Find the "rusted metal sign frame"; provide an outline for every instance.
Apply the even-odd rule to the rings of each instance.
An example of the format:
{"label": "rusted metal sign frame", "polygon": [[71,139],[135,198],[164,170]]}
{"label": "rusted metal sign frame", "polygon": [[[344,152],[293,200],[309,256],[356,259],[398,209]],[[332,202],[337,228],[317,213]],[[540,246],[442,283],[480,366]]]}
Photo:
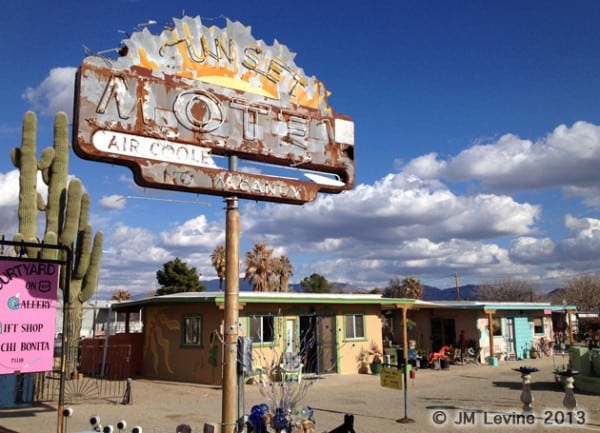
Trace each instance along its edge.
{"label": "rusted metal sign frame", "polygon": [[[224,196],[234,194],[241,198],[299,204],[316,199],[318,192],[338,193],[354,186],[353,122],[344,115],[324,116],[317,110],[301,107],[282,109],[274,100],[256,94],[172,76],[155,77],[151,71],[137,67],[122,71],[107,66],[111,61],[97,56],[85,59],[77,75],[74,150],[80,157],[131,167],[137,184],[150,187]],[[287,178],[243,172],[232,172],[209,163],[209,153],[226,156],[235,155],[244,160],[257,161],[282,167],[296,166],[307,170],[338,176],[339,182],[316,183]],[[179,144],[183,163],[162,160],[159,153],[155,158],[148,149],[174,148]],[[189,157],[195,152],[195,160]]]}
{"label": "rusted metal sign frame", "polygon": [[[83,158],[130,166],[137,182],[144,186],[192,192],[298,204],[315,199],[318,192],[337,193],[354,187],[354,124],[349,117],[334,113],[327,101],[329,95],[322,82],[305,74],[294,62],[295,54],[275,40],[272,46],[251,36],[251,27],[226,19],[226,27],[204,26],[199,17],[176,18],[158,34],[154,35],[145,28],[124,40],[117,59],[91,55],[83,61],[77,77],[73,146],[77,154]],[[234,156],[246,161],[266,163],[276,168],[296,167],[304,171],[311,182],[282,176],[240,172],[233,173],[212,163],[211,155]],[[161,147],[172,152],[164,158],[165,152],[153,152]]]}
{"label": "rusted metal sign frame", "polygon": [[[80,157],[129,166],[134,173],[135,181],[143,186],[216,195],[235,195],[244,198],[299,204],[316,199],[318,192],[338,193],[352,186],[354,182],[353,160],[342,153],[346,149],[354,149],[333,141],[336,124],[352,122],[343,116],[322,117],[314,110],[298,108],[294,116],[262,101],[254,102],[259,96],[188,80],[178,77],[162,80],[139,68],[134,71],[120,71],[105,67],[106,58],[87,58],[78,72],[76,94],[78,98],[76,106],[74,132],[74,150]],[[215,154],[236,155],[243,159],[258,161],[281,166],[301,165],[304,169],[337,175],[345,181],[330,185],[244,172],[233,172],[196,161],[176,163],[148,157],[148,152],[141,155],[140,144],[149,141],[148,146],[173,148],[177,142],[188,146],[184,152],[189,155],[195,149],[187,150],[195,144],[198,155],[208,149]],[[277,127],[300,134],[306,132],[298,127],[282,125],[280,119],[287,115],[287,122],[298,125],[302,115],[314,137],[295,137],[289,133],[282,135],[277,132]],[[258,130],[269,143],[246,136]],[[194,114],[194,110],[210,110],[209,98],[214,102],[213,113]],[[218,130],[205,132],[211,122],[220,124]],[[264,114],[250,122],[249,118],[260,109]],[[191,94],[203,99],[192,102],[185,99]],[[227,108],[228,119],[216,119]],[[313,143],[313,149],[302,143]],[[231,109],[232,105],[245,109]]]}

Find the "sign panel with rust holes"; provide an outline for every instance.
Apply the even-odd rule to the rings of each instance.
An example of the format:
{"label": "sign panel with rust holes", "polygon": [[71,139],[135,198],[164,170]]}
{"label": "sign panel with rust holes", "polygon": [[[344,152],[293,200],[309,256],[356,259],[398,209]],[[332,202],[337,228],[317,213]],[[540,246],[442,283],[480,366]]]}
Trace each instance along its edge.
{"label": "sign panel with rust holes", "polygon": [[[283,45],[269,46],[252,38],[249,27],[229,21],[224,29],[203,27],[199,18],[184,17],[159,35],[152,35],[146,30],[135,33],[125,41],[127,55],[114,59],[97,56],[85,58],[78,72],[73,147],[80,157],[130,166],[137,183],[144,186],[218,195],[235,195],[242,198],[299,204],[316,199],[317,192],[338,193],[354,186],[354,124],[349,117],[333,113],[327,102],[327,94],[321,82],[305,75],[293,62],[294,55]],[[232,171],[217,166],[214,156],[236,156],[243,161],[259,162],[275,168],[292,167],[304,170],[309,181],[280,176]]]}

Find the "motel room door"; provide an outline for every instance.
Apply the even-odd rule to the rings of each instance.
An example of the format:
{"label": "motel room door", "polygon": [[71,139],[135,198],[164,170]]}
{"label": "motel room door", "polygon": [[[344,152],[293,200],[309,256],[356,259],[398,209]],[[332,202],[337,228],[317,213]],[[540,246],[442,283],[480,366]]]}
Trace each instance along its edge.
{"label": "motel room door", "polygon": [[533,336],[531,328],[531,322],[527,316],[517,316],[513,318],[514,343],[516,358],[519,359],[525,359],[529,358],[529,350],[531,347],[531,343]]}
{"label": "motel room door", "polygon": [[449,318],[445,319],[439,318],[431,318],[431,337],[432,351],[438,351],[445,345],[454,345],[456,342],[455,320]]}
{"label": "motel room door", "polygon": [[303,358],[304,368],[304,372],[321,374],[335,372],[337,363],[335,316],[321,316],[311,315],[309,316],[300,316],[300,352]]}

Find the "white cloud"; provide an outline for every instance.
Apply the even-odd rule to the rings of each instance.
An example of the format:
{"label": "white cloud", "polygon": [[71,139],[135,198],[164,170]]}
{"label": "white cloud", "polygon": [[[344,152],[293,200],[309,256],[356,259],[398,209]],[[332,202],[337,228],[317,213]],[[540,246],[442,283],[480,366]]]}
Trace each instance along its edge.
{"label": "white cloud", "polygon": [[514,201],[511,197],[486,194],[471,196],[458,196],[438,182],[400,174],[390,174],[371,185],[358,185],[355,189],[336,196],[320,197],[317,202],[306,204],[299,213],[297,207],[272,205],[264,208],[252,207],[245,210],[245,219],[252,218],[246,224],[245,231],[259,239],[272,234],[275,241],[284,244],[310,243],[315,247],[323,244],[323,239],[330,239],[327,248],[331,248],[333,238],[369,244],[398,243],[409,239],[426,238],[438,242],[455,238],[476,239],[489,239],[512,234],[526,234],[534,231],[534,224],[541,211],[539,206]]}
{"label": "white cloud", "polygon": [[509,253],[512,259],[517,262],[521,262],[531,264],[535,264],[552,263],[555,259],[556,245],[554,241],[547,237],[540,239],[526,236],[515,239],[510,246]]}
{"label": "white cloud", "polygon": [[[4,234],[11,238],[18,229],[18,216],[19,194],[19,170],[15,169],[5,173],[0,173],[0,235]],[[37,190],[44,201],[47,199],[47,186],[42,182],[41,173],[38,172],[37,185]],[[42,218],[43,213],[38,213],[38,219]]]}
{"label": "white cloud", "polygon": [[[600,190],[596,168],[600,166],[600,128],[580,121],[570,128],[561,125],[541,141],[533,142],[508,134],[490,144],[477,144],[445,161],[434,153],[413,159],[400,173],[388,174],[371,184],[359,184],[353,190],[337,195],[321,195],[317,201],[300,206],[265,204],[243,201],[241,205],[241,257],[255,242],[266,242],[276,255],[286,254],[292,260],[295,281],[315,272],[325,275],[330,281],[346,281],[367,289],[384,285],[392,278],[415,273],[428,283],[428,276],[468,275],[472,282],[490,281],[505,276],[560,276],[597,268],[597,258],[600,253],[600,219],[583,215],[579,209],[570,209],[564,220],[567,235],[562,239],[550,233],[544,224],[558,217],[547,212],[542,216],[542,205],[532,201],[540,195],[529,195],[527,200],[510,196],[503,191],[562,186],[566,197],[579,196],[590,206],[600,206]],[[226,243],[222,214],[213,219],[200,215],[180,223],[170,216],[171,226],[160,232],[144,227],[145,219],[130,223],[110,223],[115,217],[126,218],[125,213],[108,213],[103,210],[123,209],[126,202],[119,194],[100,198],[97,219],[105,218],[105,253],[103,257],[99,293],[110,295],[118,288],[126,288],[133,293],[150,293],[157,287],[156,272],[167,261],[180,257],[206,278],[215,278],[209,256],[215,246]],[[18,171],[13,170],[0,175],[0,229],[8,233],[17,227]],[[443,182],[443,177],[452,181],[479,182],[488,189],[484,192],[473,189],[462,192]]]}
{"label": "white cloud", "polygon": [[0,173],[0,191],[3,191],[0,195],[0,234],[11,235],[17,231],[18,223],[17,211],[18,207],[19,181],[19,170],[13,170],[5,174]]}
{"label": "white cloud", "polygon": [[38,111],[45,115],[53,115],[59,111],[63,111],[70,115],[73,111],[75,75],[77,68],[71,67],[57,67],[50,70],[48,75],[38,86],[27,88],[23,94],[23,98],[30,103],[34,111]]}
{"label": "white cloud", "polygon": [[202,246],[211,249],[220,244],[224,244],[225,240],[225,234],[222,225],[215,223],[208,223],[205,215],[199,215],[199,216],[160,234],[161,240],[164,245],[171,247],[191,247]]}
{"label": "white cloud", "polygon": [[318,201],[304,205],[301,210],[293,206],[270,205],[265,207],[250,205],[241,210],[245,220],[244,233],[253,243],[268,239],[271,247],[284,245],[290,254],[301,253],[320,258],[315,263],[294,265],[296,279],[316,272],[335,277],[335,281],[348,280],[371,289],[376,282],[387,282],[390,278],[411,273],[451,274],[457,271],[464,271],[484,277],[514,272],[523,272],[526,268],[511,261],[508,251],[495,243],[495,239],[505,236],[516,236],[534,233],[538,230],[535,225],[541,213],[540,206],[518,202],[509,196],[492,194],[458,195],[436,180],[426,180],[400,173],[388,175],[371,185],[360,184],[353,190],[341,194],[320,197]]}
{"label": "white cloud", "polygon": [[568,193],[583,196],[587,204],[597,207],[600,202],[600,189],[597,185],[600,179],[600,126],[581,121],[570,126],[560,125],[544,138],[535,142],[523,139],[511,134],[504,135],[494,143],[473,145],[447,161],[439,160],[437,154],[433,153],[412,160],[404,168],[405,172],[425,178],[444,178],[454,181],[480,181],[489,191],[514,191],[558,187],[564,187]]}
{"label": "white cloud", "polygon": [[124,209],[126,202],[126,198],[121,195],[111,195],[109,196],[103,196],[99,201],[99,205],[102,209],[109,210],[120,210]]}
{"label": "white cloud", "polygon": [[600,255],[600,219],[588,218],[576,218],[569,214],[565,215],[565,226],[571,231],[570,236],[563,240],[560,245],[561,262],[570,263],[573,267],[575,262],[580,262],[577,266],[597,268],[597,259]]}

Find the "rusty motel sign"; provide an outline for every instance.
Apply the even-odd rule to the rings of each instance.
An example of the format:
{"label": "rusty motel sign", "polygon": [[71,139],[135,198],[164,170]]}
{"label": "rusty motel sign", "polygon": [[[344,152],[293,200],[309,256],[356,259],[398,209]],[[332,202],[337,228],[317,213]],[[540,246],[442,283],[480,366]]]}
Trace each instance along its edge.
{"label": "rusty motel sign", "polygon": [[[336,193],[353,188],[354,182],[354,123],[349,117],[333,113],[327,101],[327,92],[322,83],[313,77],[308,77],[293,61],[295,55],[275,40],[273,47],[253,38],[249,27],[227,20],[225,29],[203,26],[199,18],[184,17],[155,36],[145,29],[123,41],[126,53],[116,59],[94,56],[85,58],[77,74],[73,148],[80,157],[131,167],[137,184],[149,187],[294,204],[301,204],[316,199],[318,192]],[[305,170],[307,179],[251,172],[235,171],[218,167],[214,156],[237,156],[240,160],[263,163],[275,168],[292,167]]]}

